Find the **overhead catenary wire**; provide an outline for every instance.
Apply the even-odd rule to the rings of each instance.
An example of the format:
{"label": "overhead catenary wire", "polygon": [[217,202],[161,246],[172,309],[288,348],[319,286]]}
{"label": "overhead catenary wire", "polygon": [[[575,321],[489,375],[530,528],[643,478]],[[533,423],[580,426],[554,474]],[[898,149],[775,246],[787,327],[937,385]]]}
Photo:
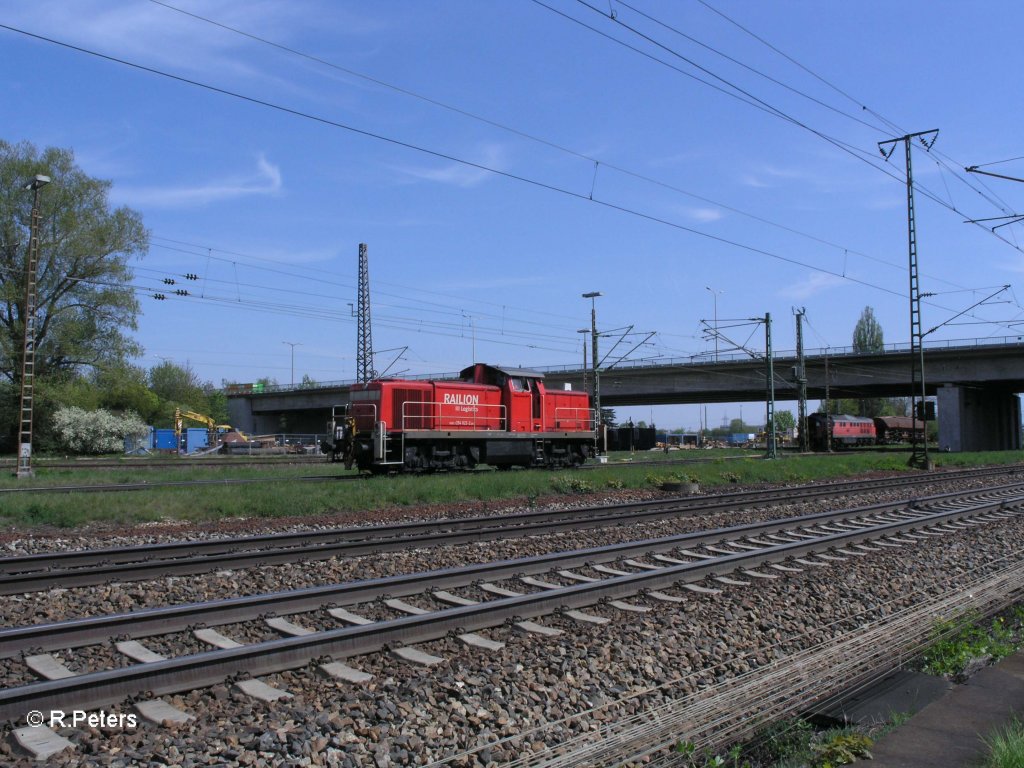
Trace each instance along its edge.
{"label": "overhead catenary wire", "polygon": [[[596,157],[534,134],[397,85],[279,43],[205,16],[190,12],[160,0],[149,0],[155,4],[260,43],[358,78],[395,92],[452,112],[586,161],[594,166],[594,184],[599,165],[627,176],[718,207],[756,221],[837,249],[841,249],[866,259],[898,269],[903,269],[902,265],[837,244],[821,237],[740,209],[719,201]],[[593,197],[594,187],[593,183],[589,197]],[[932,277],[943,282],[949,282],[940,278]]]}
{"label": "overhead catenary wire", "polygon": [[[893,134],[904,135],[909,132],[859,100],[844,90],[757,34],[705,0],[697,0],[701,5],[753,38],[783,58],[847,99],[867,113],[872,115],[884,123]],[[985,192],[975,187],[973,181],[957,173],[953,173],[954,177],[973,189],[976,193],[997,207],[1006,206],[984,182],[977,180]],[[954,162],[938,148],[934,153],[944,160],[953,164],[944,163],[950,171],[964,167],[962,163]]]}
{"label": "overhead catenary wire", "polygon": [[[418,152],[561,194],[580,200],[586,200],[595,204],[652,222],[668,226],[751,252],[827,274],[898,296],[899,292],[822,267],[744,244],[631,208],[594,198],[582,193],[478,163],[333,120],[181,76],[88,49],[4,24],[0,24],[1,28],[42,41],[125,66],[268,108]],[[532,1],[554,11],[539,0]]]}
{"label": "overhead catenary wire", "polygon": [[[762,249],[754,248],[706,233],[699,230],[662,219],[622,206],[618,206],[599,200],[591,200],[597,203],[628,214],[637,215],[657,223],[666,224],[688,232],[715,239],[732,246],[746,249],[776,259],[789,262],[810,269],[853,281],[880,290],[887,289],[831,270],[824,269],[815,265],[784,257],[778,254],[773,254]],[[420,147],[346,126],[326,121],[330,124],[390,142],[419,151],[424,151],[430,154],[504,176],[508,178],[532,184],[581,199],[589,197],[580,193],[546,184],[539,181],[467,161]],[[119,60],[72,46],[67,46],[78,50],[149,71],[203,87],[211,88],[217,91],[255,102],[262,105],[285,110],[301,116],[323,121],[323,119],[271,104],[201,84],[173,75]],[[33,35],[32,36],[62,45],[66,44]],[[902,295],[894,291],[887,290],[894,295]],[[5,27],[18,32],[24,32],[10,27]]]}
{"label": "overhead catenary wire", "polygon": [[[744,98],[740,100],[774,116],[808,131],[844,152],[902,183],[903,179],[898,174],[875,162],[872,154],[855,146],[819,131],[714,73],[710,70],[648,35],[626,24],[615,14],[608,14],[584,0],[575,0],[580,4],[647,41],[721,81],[753,101]],[[732,93],[669,64],[650,54],[554,8],[539,0],[531,0],[536,4],[603,37],[627,48],[649,59],[662,64],[684,75],[720,91]],[[966,215],[954,205],[947,203],[917,180],[914,187],[928,199],[962,216]],[[1017,245],[991,230],[981,228],[1016,250],[1021,250]]]}

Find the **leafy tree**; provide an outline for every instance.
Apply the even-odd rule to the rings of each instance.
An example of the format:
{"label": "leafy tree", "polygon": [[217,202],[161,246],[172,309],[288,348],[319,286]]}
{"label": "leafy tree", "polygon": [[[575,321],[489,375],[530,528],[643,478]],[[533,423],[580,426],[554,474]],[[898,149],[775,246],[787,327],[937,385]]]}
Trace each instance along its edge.
{"label": "leafy tree", "polygon": [[728,434],[748,433],[752,430],[750,428],[742,419],[736,418],[730,421],[728,430]]}
{"label": "leafy tree", "polygon": [[[872,353],[884,351],[884,337],[882,328],[877,320],[871,307],[867,306],[863,310],[854,330],[853,337],[853,351],[860,353]],[[856,410],[851,412],[863,417],[873,417],[884,415],[886,401],[882,398],[866,398],[857,402]]]}
{"label": "leafy tree", "polygon": [[774,419],[776,432],[781,433],[787,430],[792,429],[796,426],[796,420],[792,412],[788,410],[783,410],[774,412]]}
{"label": "leafy tree", "polygon": [[228,416],[227,395],[223,390],[214,388],[211,383],[208,382],[203,385],[208,405],[204,412],[212,418],[218,423],[228,423],[229,419]]}
{"label": "leafy tree", "polygon": [[19,384],[25,317],[24,284],[33,194],[23,189],[28,180],[39,174],[50,176],[52,183],[38,192],[40,210],[35,369],[36,383],[56,374],[120,360],[140,353],[139,345],[125,334],[135,329],[139,305],[132,287],[128,260],[147,251],[149,238],[139,214],[127,208],[110,209],[107,198],[112,183],[88,177],[75,163],[73,151],[50,147],[41,152],[30,143],[11,144],[0,140],[0,376]]}
{"label": "leafy tree", "polygon": [[602,407],[601,410],[601,418],[603,424],[610,428],[617,426],[616,415],[614,409]]}
{"label": "leafy tree", "polygon": [[853,350],[858,353],[879,352],[884,351],[884,337],[882,328],[876,318],[872,307],[868,306],[863,310],[854,330],[853,337]]}
{"label": "leafy tree", "polygon": [[177,403],[194,410],[198,410],[205,406],[205,393],[203,387],[203,383],[196,372],[187,363],[183,366],[170,361],[166,360],[151,368],[148,375],[149,385],[153,391],[161,401]]}
{"label": "leafy tree", "polygon": [[143,368],[131,365],[121,364],[95,370],[90,378],[95,387],[100,392],[99,405],[104,408],[116,412],[133,412],[146,422],[152,422],[160,410],[160,401],[158,395],[149,388],[148,375]]}

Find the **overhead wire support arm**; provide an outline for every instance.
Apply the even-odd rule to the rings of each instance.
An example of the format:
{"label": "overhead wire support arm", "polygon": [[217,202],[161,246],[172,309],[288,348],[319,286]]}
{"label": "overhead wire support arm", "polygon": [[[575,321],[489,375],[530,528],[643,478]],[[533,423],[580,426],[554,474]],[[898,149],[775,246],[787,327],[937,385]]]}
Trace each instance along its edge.
{"label": "overhead wire support arm", "polygon": [[[1001,293],[1009,289],[1010,285],[1006,284],[993,293],[956,314],[945,321],[933,327],[922,334],[922,338],[929,335],[940,328],[951,323],[958,318],[969,312],[973,309],[984,304]],[[921,294],[926,297],[929,294]]]}
{"label": "overhead wire support arm", "polygon": [[627,352],[621,356],[613,363],[606,368],[610,370],[620,363],[624,361],[636,350],[647,342],[656,335],[656,332],[647,332],[646,336]]}
{"label": "overhead wire support arm", "polygon": [[968,219],[962,223],[968,223],[977,224],[990,221],[1003,221],[1003,223],[995,225],[989,228],[992,231],[999,228],[1024,221],[1024,214],[1012,214],[1004,216],[983,218],[977,219]]}
{"label": "overhead wire support arm", "polygon": [[1024,183],[1024,178],[1021,178],[980,170],[978,166],[965,167],[964,170],[969,173],[974,173],[1007,180]]}
{"label": "overhead wire support arm", "polygon": [[598,369],[599,368],[603,367],[605,362],[612,353],[632,330],[633,326],[631,325],[622,329],[616,329],[609,331],[598,332],[598,336],[604,336],[609,337],[622,330],[622,332],[619,338],[611,348],[604,355],[597,364]]}
{"label": "overhead wire support arm", "polygon": [[[399,348],[393,348],[381,350],[374,350],[373,355],[375,356],[390,352],[396,352],[398,353],[385,369],[379,373],[376,373],[375,378],[383,378],[397,362],[403,359],[403,355],[408,351],[409,347],[407,345]],[[396,373],[395,376],[400,375]]]}

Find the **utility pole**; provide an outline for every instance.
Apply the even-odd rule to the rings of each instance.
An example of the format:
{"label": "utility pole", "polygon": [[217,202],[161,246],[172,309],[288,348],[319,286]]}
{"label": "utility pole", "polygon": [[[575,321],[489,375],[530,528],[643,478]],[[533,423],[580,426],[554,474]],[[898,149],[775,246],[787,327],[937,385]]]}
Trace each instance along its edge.
{"label": "utility pole", "polygon": [[590,298],[592,303],[591,320],[592,363],[593,383],[593,399],[595,414],[595,428],[599,450],[603,451],[603,421],[600,402],[600,383],[598,363],[599,358],[597,325],[596,320],[596,298],[602,296],[601,292],[596,291],[581,294],[581,298]]}
{"label": "utility pole", "polygon": [[376,372],[373,365],[373,354],[371,324],[370,298],[367,245],[361,242],[359,250],[357,318],[356,381],[360,383],[366,383],[376,378]]}
{"label": "utility pole", "polygon": [[[911,395],[913,451],[908,464],[925,469],[930,469],[927,440],[926,390],[924,372],[923,335],[921,313],[921,302],[912,173],[911,140],[917,137],[926,150],[930,150],[938,136],[938,129],[928,130],[877,143],[884,158],[888,160],[894,151],[897,143],[903,142],[905,150],[908,226],[910,323],[911,339]],[[917,404],[918,390],[920,394],[922,429],[922,439],[920,445],[917,438],[918,409]]]}
{"label": "utility pole", "polygon": [[590,392],[588,370],[588,354],[587,350],[588,342],[586,335],[590,333],[590,329],[579,329],[578,333],[583,335],[583,360],[582,383],[583,392]]}
{"label": "utility pole", "polygon": [[296,346],[302,345],[302,343],[296,342],[292,342],[284,341],[282,343],[291,346],[291,384],[293,387],[295,382],[294,369],[294,350]]}
{"label": "utility pole", "polygon": [[826,347],[824,360],[825,398],[825,416],[827,450],[830,454],[833,450],[833,432],[832,417],[830,411],[830,392],[829,379],[828,356],[828,347]]}
{"label": "utility pole", "polygon": [[40,217],[39,202],[39,190],[51,181],[48,176],[38,175],[23,188],[34,192],[30,219],[30,237],[26,262],[24,311],[24,323],[20,409],[20,428],[18,465],[15,473],[17,478],[28,478],[34,475],[31,463],[33,424],[34,370],[36,342],[37,278],[38,258],[38,234]]}
{"label": "utility pole", "polygon": [[771,333],[771,313],[766,313],[764,320],[766,332],[766,352],[767,374],[766,403],[766,427],[768,434],[766,458],[773,459],[777,458],[776,433],[776,427],[774,419],[775,404],[774,387],[774,372]]}
{"label": "utility pole", "polygon": [[797,367],[795,376],[798,392],[798,418],[797,423],[799,435],[799,450],[802,454],[808,450],[807,427],[807,378],[803,344],[802,321],[806,311],[804,307],[795,312],[796,320]]}
{"label": "utility pole", "polygon": [[[714,326],[717,332],[717,299],[720,294],[725,292],[722,290],[716,290],[707,285],[705,289],[712,293],[713,297]],[[715,337],[715,361],[718,362],[718,354],[719,350],[718,345],[718,336],[716,332]]]}

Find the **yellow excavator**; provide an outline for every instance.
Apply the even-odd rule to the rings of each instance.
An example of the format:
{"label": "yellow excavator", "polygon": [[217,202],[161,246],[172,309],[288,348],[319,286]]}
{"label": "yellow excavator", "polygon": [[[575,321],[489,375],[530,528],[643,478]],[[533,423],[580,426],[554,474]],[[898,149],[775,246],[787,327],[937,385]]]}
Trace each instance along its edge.
{"label": "yellow excavator", "polygon": [[181,436],[183,429],[184,420],[187,419],[207,425],[208,435],[208,446],[212,448],[216,447],[218,430],[222,429],[228,431],[237,431],[231,425],[223,424],[216,424],[215,420],[206,415],[186,410],[176,409],[175,414],[174,426],[177,443],[180,445]]}

